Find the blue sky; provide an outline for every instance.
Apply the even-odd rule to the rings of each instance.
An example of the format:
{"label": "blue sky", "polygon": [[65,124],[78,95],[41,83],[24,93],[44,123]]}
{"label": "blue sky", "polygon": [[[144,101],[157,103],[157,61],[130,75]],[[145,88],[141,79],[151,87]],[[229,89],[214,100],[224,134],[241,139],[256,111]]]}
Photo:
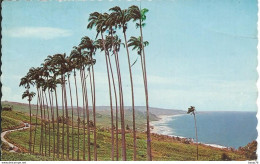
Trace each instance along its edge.
{"label": "blue sky", "polygon": [[[149,46],[145,49],[146,53],[149,93],[150,106],[174,109],[187,109],[191,104],[201,111],[210,110],[219,110],[256,111],[257,90],[256,86],[257,74],[256,70],[257,62],[257,0],[202,0],[191,0],[153,1],[141,1],[141,6],[149,9],[144,30],[144,39],[149,41]],[[118,1],[114,0],[65,2],[51,1],[47,2],[33,1],[21,1],[3,1],[2,6],[2,64],[2,81],[3,85],[2,92],[2,100],[26,102],[20,98],[24,89],[18,87],[20,78],[24,76],[30,68],[39,66],[47,56],[57,53],[70,53],[72,47],[79,44],[81,37],[86,36],[95,37],[95,31],[86,29],[87,21],[89,14],[95,11],[107,13],[109,8],[116,6],[126,8],[132,5],[140,5],[140,1]],[[104,54],[97,52],[96,56],[97,62],[95,67],[96,77],[97,105],[109,105],[109,99]],[[145,105],[144,90],[143,88],[140,59],[133,68],[133,73],[136,105]],[[126,51],[122,48],[120,52],[120,61],[123,78],[125,105],[131,105],[130,84],[127,64]],[[127,37],[134,36],[139,36],[139,30],[135,28],[134,23],[128,23]],[[130,51],[131,61],[133,62],[138,57],[134,51]],[[123,39],[120,30],[117,34]]]}

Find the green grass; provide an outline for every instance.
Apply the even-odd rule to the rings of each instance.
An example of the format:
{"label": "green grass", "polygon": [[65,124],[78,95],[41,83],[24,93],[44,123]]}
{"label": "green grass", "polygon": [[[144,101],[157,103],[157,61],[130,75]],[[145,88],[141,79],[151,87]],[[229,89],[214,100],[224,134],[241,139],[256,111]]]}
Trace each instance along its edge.
{"label": "green grass", "polygon": [[[196,144],[185,144],[180,142],[176,140],[168,140],[161,137],[156,136],[152,136],[152,144],[153,160],[176,160],[180,161],[185,160],[196,160]],[[226,153],[232,160],[245,160],[245,157],[237,152],[233,152],[231,151],[208,147],[203,145],[199,145],[199,160],[221,160],[222,153]],[[110,156],[111,150],[111,145],[110,141],[111,135],[109,132],[99,130],[97,134],[98,154],[98,160],[111,160]],[[11,133],[7,135],[7,139],[18,145],[22,148],[22,151],[26,152],[29,148],[28,142],[29,140],[29,130],[24,130]],[[138,146],[137,151],[138,149],[137,160],[146,160],[146,141],[145,134],[142,133],[138,133],[138,138],[137,142]],[[126,137],[127,145],[127,157],[131,161],[133,153],[132,134],[127,133]],[[35,153],[39,155],[40,134],[40,130],[37,130],[36,141]],[[82,160],[83,152],[83,132],[81,128],[80,133],[80,160]],[[91,153],[93,159],[93,134],[91,134]],[[72,138],[70,133],[70,153],[70,159],[72,155]],[[50,148],[52,156],[53,144],[52,131],[50,136],[51,140],[51,146]],[[66,146],[67,136],[65,135],[64,141],[65,141],[64,150],[65,156],[66,158],[66,152],[67,144]],[[77,134],[74,139],[74,143],[75,151],[77,148]],[[49,150],[48,145],[48,141],[49,135],[47,135],[46,148],[47,155]],[[60,138],[60,155],[62,149],[61,136]],[[87,139],[86,141],[86,160],[87,158]],[[60,136],[62,134],[60,129]],[[66,129],[65,130],[65,134],[66,134]],[[121,142],[119,145],[121,146]],[[74,155],[76,156],[76,152]]]}
{"label": "green grass", "polygon": [[5,131],[9,129],[13,129],[17,127],[21,126],[21,124],[23,125],[21,121],[17,120],[14,119],[6,116],[3,116],[1,117],[2,119],[1,123],[2,131]]}
{"label": "green grass", "polygon": [[[29,129],[21,131],[17,131],[7,134],[6,137],[10,142],[21,148],[22,153],[11,153],[4,151],[2,160],[6,160],[10,161],[15,160],[52,160],[52,157],[48,157],[49,147],[49,135],[50,137],[50,155],[53,156],[53,137],[52,124],[50,124],[51,129],[50,136],[48,130],[49,125],[46,125],[47,129],[46,133],[46,142],[45,138],[41,139],[41,126],[39,123],[36,132],[36,142],[34,150],[35,155],[30,155],[27,153],[29,148]],[[151,136],[152,140],[152,148],[153,160],[162,161],[160,160],[173,161],[189,161],[196,160],[196,144],[186,144],[173,138],[154,134]],[[106,127],[110,126],[110,122],[109,117],[102,113],[100,120],[103,118],[103,123],[99,124],[97,131],[98,160],[111,160],[110,153],[111,155],[111,134],[109,130],[104,130],[102,124],[106,122]],[[215,160],[213,161],[221,160],[221,155],[224,153],[233,160],[246,160],[245,156],[241,152],[215,148],[203,145],[199,145],[199,160]],[[29,116],[24,112],[14,110],[12,111],[2,111],[2,117],[5,128],[9,128],[10,124],[15,120],[14,126],[16,126],[19,121],[29,121]],[[146,134],[139,131],[137,134],[137,160],[146,160]],[[77,146],[77,130],[75,126],[74,132],[74,160],[77,156],[77,149],[79,152],[80,160],[83,160],[83,129],[80,127],[80,140],[79,149]],[[133,153],[133,140],[132,133],[128,132],[126,135],[127,151],[127,159],[132,161]],[[61,155],[63,149],[65,158],[67,157],[66,151],[67,146],[66,143],[67,139],[66,130],[66,126],[65,124],[64,150],[62,147],[62,123],[58,124],[60,128],[59,132],[60,138],[59,148],[60,146],[60,157],[54,159],[58,160],[62,160]],[[72,154],[72,130],[70,125],[69,144],[69,155],[71,160]],[[45,141],[46,143],[46,157],[40,155],[40,143],[42,140],[45,146]],[[91,157],[93,161],[93,133],[91,130]],[[57,125],[55,122],[55,135],[56,149],[57,147],[57,135],[56,133]],[[121,142],[119,142],[119,161],[121,159]],[[85,145],[86,147],[86,151],[85,158],[87,159],[87,132]],[[33,126],[33,136],[34,138],[35,126]],[[126,121],[130,124],[130,120]],[[121,136],[119,133],[119,141]],[[43,152],[45,153],[45,148]]]}
{"label": "green grass", "polygon": [[[12,153],[5,151],[2,152],[2,157],[1,161],[51,161],[54,159],[50,157],[47,157],[39,155],[31,155],[27,153]],[[56,158],[53,160],[57,160]]]}

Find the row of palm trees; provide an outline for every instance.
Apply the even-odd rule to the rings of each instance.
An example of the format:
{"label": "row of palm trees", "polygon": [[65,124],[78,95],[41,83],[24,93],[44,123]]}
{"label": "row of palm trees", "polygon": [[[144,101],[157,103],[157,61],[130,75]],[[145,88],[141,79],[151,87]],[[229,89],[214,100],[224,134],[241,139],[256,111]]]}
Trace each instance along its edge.
{"label": "row of palm trees", "polygon": [[[97,160],[96,102],[95,83],[95,75],[94,66],[96,62],[94,56],[98,50],[104,53],[106,64],[109,93],[111,117],[111,161],[115,158],[119,161],[119,134],[121,131],[121,150],[122,160],[127,160],[126,152],[126,148],[123,87],[121,76],[119,56],[120,49],[123,44],[126,50],[131,87],[133,124],[133,160],[137,160],[137,149],[135,117],[134,91],[132,73],[132,67],[136,62],[131,63],[130,58],[129,47],[136,51],[140,57],[144,86],[146,105],[147,127],[147,160],[152,160],[151,143],[149,120],[149,109],[146,64],[144,47],[150,43],[143,41],[143,35],[142,30],[145,24],[147,9],[141,9],[134,5],[125,10],[117,6],[109,9],[110,13],[102,13],[94,12],[90,14],[89,21],[87,28],[96,30],[96,40],[93,40],[86,36],[82,38],[78,46],[74,46],[69,56],[65,54],[57,54],[47,57],[41,67],[31,68],[25,77],[21,78],[20,86],[24,86],[26,90],[22,97],[28,97],[30,113],[30,125],[32,125],[31,116],[31,100],[36,94],[30,91],[31,86],[36,86],[37,96],[37,103],[36,120],[34,133],[34,137],[32,140],[32,126],[30,128],[29,152],[35,152],[36,139],[38,120],[40,117],[40,141],[39,152],[43,155],[47,155],[47,146],[49,156],[51,153],[50,137],[52,133],[53,144],[52,148],[53,154],[59,158],[61,153],[61,156],[64,160],[65,150],[65,137],[67,137],[66,141],[66,159],[75,159],[74,153],[75,149],[74,145],[75,139],[74,132],[77,127],[77,161],[79,158],[80,128],[83,128],[83,160],[85,160],[86,148],[87,147],[87,160],[91,160],[90,141],[90,137],[91,129],[93,132],[93,143],[94,151],[93,158]],[[131,21],[135,22],[137,27],[140,31],[140,37],[131,37],[128,41],[126,33],[128,25]],[[80,75],[83,105],[82,106],[83,117],[81,121],[79,100],[80,96],[76,77],[78,73]],[[72,88],[70,75],[73,75],[76,95],[76,111],[74,111]],[[90,127],[90,107],[89,96],[91,99],[93,118],[93,127]],[[60,87],[62,100],[60,108],[58,103],[58,87]],[[70,141],[70,127],[72,134],[72,143],[71,158],[69,149]],[[116,73],[115,75],[111,60],[112,55],[114,56]],[[122,30],[124,37],[124,44],[117,34]],[[74,113],[77,113],[77,125],[74,125]],[[71,108],[71,116],[69,116],[69,97]],[[87,128],[87,144],[85,142],[86,133]],[[60,133],[61,135],[61,152],[60,150]],[[115,114],[115,126],[114,128],[114,112]],[[121,125],[119,130],[119,116]],[[90,96],[88,94],[88,86],[89,87]],[[60,110],[61,107],[62,115],[59,114]],[[115,105],[115,112],[112,110]],[[115,79],[117,76],[117,85]],[[66,126],[66,135],[65,132],[65,124]],[[47,144],[47,135],[48,137],[48,145]],[[86,81],[89,77],[89,82]],[[112,95],[114,94],[114,100]]]}

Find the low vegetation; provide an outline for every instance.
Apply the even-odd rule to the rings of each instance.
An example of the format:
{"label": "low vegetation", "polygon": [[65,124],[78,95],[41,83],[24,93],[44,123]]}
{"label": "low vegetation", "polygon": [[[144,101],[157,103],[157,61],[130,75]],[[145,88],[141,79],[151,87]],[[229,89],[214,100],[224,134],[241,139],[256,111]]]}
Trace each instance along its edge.
{"label": "low vegetation", "polygon": [[[171,137],[163,135],[151,134],[152,146],[153,160],[159,161],[163,160],[167,161],[171,160],[176,161],[189,161],[196,160],[196,144],[192,142],[188,142],[187,140],[176,137]],[[28,145],[30,134],[29,129],[21,131],[17,131],[7,134],[5,138],[10,142],[14,144],[20,148],[21,153],[10,153],[7,145],[2,145],[3,152],[2,153],[2,160],[12,161],[13,160],[63,160],[61,157],[62,152],[60,152],[60,157],[55,156],[53,159],[53,144],[52,130],[50,137],[50,157],[49,154],[49,141],[47,138],[46,147],[46,155],[45,153],[45,148],[41,155],[39,144],[35,144],[35,147],[33,148],[34,152],[32,155],[29,155],[29,143]],[[199,160],[213,161],[220,160],[245,160],[249,159],[246,154],[242,151],[216,148],[200,144],[199,145]],[[111,160],[111,132],[109,128],[105,128],[101,126],[97,126],[97,150],[98,160]],[[137,160],[146,160],[146,132],[137,132],[137,152],[136,156]],[[4,111],[1,116],[7,120],[26,121],[28,118],[28,114],[26,113],[14,111]],[[131,160],[133,153],[133,136],[131,129],[126,131],[126,148],[127,159]],[[84,160],[82,159],[83,151],[82,153],[83,145],[83,128],[80,128],[80,146],[79,150],[80,156],[80,160]],[[91,154],[95,153],[94,152],[93,145],[93,129],[91,129],[91,143],[90,141]],[[40,143],[40,128],[37,128],[36,139],[36,143]],[[70,125],[69,133],[69,137],[70,141],[72,140],[71,127]],[[35,130],[34,125],[32,129],[33,139]],[[65,134],[64,138],[66,143],[67,137],[65,128]],[[1,123],[3,124],[7,124],[6,127],[10,127],[9,123]],[[73,139],[77,140],[77,135],[75,135]],[[49,134],[47,129],[46,133],[48,138]],[[121,138],[119,138],[119,146],[121,143]],[[119,155],[121,158],[121,153],[119,150]],[[66,157],[66,151],[63,153]],[[77,148],[76,142],[74,147]],[[70,151],[72,147],[70,143]],[[66,149],[66,145],[65,143],[64,148]],[[77,151],[75,148],[75,155]],[[54,126],[57,126],[56,122]],[[74,132],[76,133],[76,128]],[[60,134],[62,132],[60,129]],[[62,124],[59,125],[62,127]],[[45,142],[43,145],[45,146]]]}

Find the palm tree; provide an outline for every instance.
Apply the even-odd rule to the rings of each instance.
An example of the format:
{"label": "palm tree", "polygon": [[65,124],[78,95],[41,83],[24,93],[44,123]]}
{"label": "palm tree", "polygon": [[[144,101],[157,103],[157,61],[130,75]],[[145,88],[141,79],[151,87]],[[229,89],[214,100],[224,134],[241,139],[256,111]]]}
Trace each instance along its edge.
{"label": "palm tree", "polygon": [[[110,69],[113,85],[114,94],[115,98],[116,112],[116,128],[115,126],[116,130],[116,157],[118,161],[119,150],[118,143],[119,138],[118,137],[118,111],[117,96],[117,92],[116,88],[115,83],[113,72],[112,66],[109,53],[108,54],[107,56],[108,60]],[[105,40],[106,46],[104,47],[107,47],[108,51],[110,50],[111,52],[113,48],[112,44],[112,40],[110,36],[106,36],[106,42]],[[114,129],[113,125],[112,128]]]}
{"label": "palm tree", "polygon": [[[39,97],[40,99],[39,94],[37,94],[37,102],[36,109],[37,107],[36,111],[36,115],[35,119],[36,117],[35,128],[34,135],[33,144],[33,154],[35,152],[34,149],[35,150],[36,136],[37,132],[38,118],[39,104],[40,102]],[[38,92],[38,87],[37,90]]]}
{"label": "palm tree", "polygon": [[[87,28],[92,29],[94,25],[95,26],[96,26],[97,35],[96,35],[97,37],[100,32],[101,34],[101,40],[97,40],[96,44],[98,44],[98,48],[100,48],[102,52],[104,49],[105,53],[105,56],[107,71],[108,80],[109,88],[110,103],[111,115],[111,141],[112,145],[111,150],[111,159],[113,162],[114,158],[114,138],[113,121],[113,108],[112,101],[111,88],[110,79],[109,68],[108,64],[107,55],[109,55],[105,46],[105,42],[104,40],[103,33],[106,29],[105,26],[105,22],[108,16],[108,14],[103,14],[103,15],[97,12],[93,12],[95,13],[91,13],[89,19],[89,23],[87,27]],[[90,75],[90,72],[89,73]]]}
{"label": "palm tree", "polygon": [[[42,67],[43,77],[45,77],[45,79],[43,89],[46,103],[47,109],[48,127],[48,132],[49,136],[48,140],[49,139],[48,143],[49,151],[49,157],[50,155],[50,134],[51,136],[50,129],[50,118],[49,109],[47,97],[46,93],[46,89],[48,89],[48,93],[50,97],[49,82],[49,67],[48,69],[47,64],[43,63],[45,64],[42,64]],[[49,96],[50,105],[51,107],[51,99]],[[52,112],[51,113],[52,115]]]}
{"label": "palm tree", "polygon": [[[57,76],[59,72],[57,63],[55,59],[55,55],[53,56],[49,56],[45,59],[45,63],[53,68],[49,70],[53,73],[53,77],[49,80],[51,80],[51,88],[54,90],[56,103],[56,112],[57,128],[57,158],[59,158],[59,151],[60,153],[59,148],[60,144],[59,143],[60,138],[59,135],[60,131],[59,130],[59,114],[58,109],[59,111],[58,107],[57,92],[57,83],[58,85],[60,81],[57,78]],[[55,140],[54,143],[55,145]],[[54,149],[55,151],[55,146]]]}
{"label": "palm tree", "polygon": [[[49,75],[52,73],[53,75],[55,71],[55,68],[53,62],[53,58],[52,56],[48,56],[44,61],[44,62],[43,66],[45,71],[44,73],[47,79],[46,82],[48,90],[49,100],[51,111],[52,126],[53,136],[53,160],[55,156],[55,147],[56,149],[55,142],[55,128],[54,117],[53,96],[53,91],[55,91],[56,85],[55,81],[56,77],[57,76],[53,76]],[[50,143],[50,136],[49,137],[49,145]],[[47,95],[46,97],[46,102],[47,100]],[[50,125],[49,123],[49,127],[50,129]],[[50,131],[49,134],[50,135]]]}
{"label": "palm tree", "polygon": [[74,68],[70,57],[68,57],[66,58],[67,70],[67,75],[69,87],[70,97],[71,102],[72,114],[72,119],[71,117],[72,123],[72,161],[74,158],[74,125],[73,123],[74,119],[73,121],[74,111],[73,106],[72,95],[71,91],[70,78],[70,73]]}
{"label": "palm tree", "polygon": [[28,89],[23,93],[22,98],[23,99],[27,97],[29,98],[27,99],[29,103],[29,107],[30,113],[29,111],[30,117],[30,132],[29,147],[29,151],[31,155],[31,150],[32,136],[32,132],[31,125],[32,127],[31,122],[31,102],[32,98],[36,95],[35,94],[34,92],[29,92],[29,89]]}
{"label": "palm tree", "polygon": [[69,134],[68,115],[68,111],[66,99],[66,93],[65,82],[65,78],[64,76],[66,72],[66,67],[65,63],[66,61],[65,56],[67,55],[63,54],[55,54],[53,57],[53,62],[55,66],[55,75],[60,75],[60,79],[56,82],[61,84],[62,98],[62,125],[63,123],[62,130],[62,157],[64,160],[64,155],[65,145],[64,141],[65,133],[65,129],[64,131],[65,125],[65,120],[64,109],[66,110],[66,114],[67,134],[67,160],[69,157]]}
{"label": "palm tree", "polygon": [[89,84],[94,87],[91,90],[93,101],[92,99],[93,108],[93,112],[94,132],[94,160],[97,161],[97,153],[96,132],[96,109],[95,105],[96,101],[95,90],[95,82],[94,69],[93,65],[94,65],[93,55],[94,55],[96,50],[98,47],[98,45],[92,40],[88,37],[86,36],[81,39],[81,43],[79,45],[80,49],[87,49],[88,51],[87,53],[91,62],[92,78],[93,78],[91,83]]}
{"label": "palm tree", "polygon": [[77,159],[79,162],[79,136],[80,120],[79,110],[78,95],[77,83],[76,78],[76,69],[80,69],[80,66],[79,53],[77,49],[77,47],[73,47],[75,48],[71,51],[70,58],[71,63],[74,73],[74,81],[76,92],[77,109],[77,113],[78,117],[77,119],[78,133],[77,131],[78,135],[77,148],[78,148],[77,151]]}
{"label": "palm tree", "polygon": [[190,114],[194,116],[195,128],[196,139],[197,147],[197,161],[198,159],[198,140],[197,129],[196,118],[195,114],[196,116],[195,111],[195,107],[194,106],[190,106],[192,107],[188,108],[188,110],[187,114]]}
{"label": "palm tree", "polygon": [[130,78],[131,89],[132,101],[133,121],[133,142],[134,150],[133,159],[135,162],[136,158],[136,146],[137,148],[136,141],[136,136],[135,119],[135,113],[134,96],[134,92],[133,83],[132,74],[131,65],[128,47],[127,42],[126,32],[127,28],[127,24],[131,17],[130,14],[127,9],[121,10],[121,8],[117,6],[112,8],[109,10],[113,12],[112,13],[113,17],[116,19],[116,23],[120,26],[118,27],[122,27],[123,31],[126,48],[128,61],[128,65]]}
{"label": "palm tree", "polygon": [[[122,83],[121,79],[120,64],[118,56],[118,52],[120,48],[121,42],[121,40],[117,37],[113,37],[113,34],[116,32],[112,29],[115,28],[117,28],[118,24],[117,23],[116,15],[113,13],[112,12],[109,16],[106,24],[109,28],[109,34],[111,37],[111,43],[113,48],[113,52],[115,59],[116,66],[117,72],[118,81],[119,91],[120,111],[121,125],[122,150],[122,160],[126,160],[126,147],[125,132],[125,128],[124,111],[124,107]],[[118,135],[117,136],[116,138],[117,142],[117,146],[116,144],[117,150],[117,161],[118,159]],[[110,62],[110,56],[108,56],[109,64]],[[118,125],[116,123],[116,130],[117,128],[118,129]],[[117,130],[117,134],[118,134],[118,130]],[[117,116],[116,119],[118,119]],[[116,38],[115,40],[113,39]]]}
{"label": "palm tree", "polygon": [[140,37],[142,47],[141,60],[143,59],[142,69],[143,71],[144,81],[146,100],[146,106],[147,124],[147,156],[148,160],[152,160],[151,142],[150,132],[149,117],[149,104],[148,99],[149,101],[148,94],[148,87],[147,82],[146,67],[145,54],[144,47],[143,38],[142,27],[146,26],[145,25],[145,23],[143,23],[146,19],[146,15],[145,15],[149,10],[145,8],[140,10],[137,6],[133,5],[134,6],[129,7],[128,11],[129,10],[131,18],[134,21],[139,21],[136,24],[137,29],[138,27],[140,28],[140,32],[141,38]]}
{"label": "palm tree", "polygon": [[55,146],[56,148],[55,143],[55,132],[54,117],[54,113],[53,102],[54,104],[53,99],[53,92],[54,92],[56,87],[55,80],[51,77],[48,81],[49,98],[50,102],[51,110],[52,121],[53,135],[53,159],[55,155]]}
{"label": "palm tree", "polygon": [[22,96],[22,98],[28,97],[29,106],[30,122],[30,132],[29,147],[29,151],[31,155],[31,151],[32,137],[31,121],[31,104],[30,104],[32,97],[36,94],[33,92],[30,93],[30,91],[29,93],[30,85],[34,85],[34,82],[31,77],[31,73],[30,71],[26,74],[28,75],[22,78],[21,79],[19,86],[24,86],[26,90]]}

